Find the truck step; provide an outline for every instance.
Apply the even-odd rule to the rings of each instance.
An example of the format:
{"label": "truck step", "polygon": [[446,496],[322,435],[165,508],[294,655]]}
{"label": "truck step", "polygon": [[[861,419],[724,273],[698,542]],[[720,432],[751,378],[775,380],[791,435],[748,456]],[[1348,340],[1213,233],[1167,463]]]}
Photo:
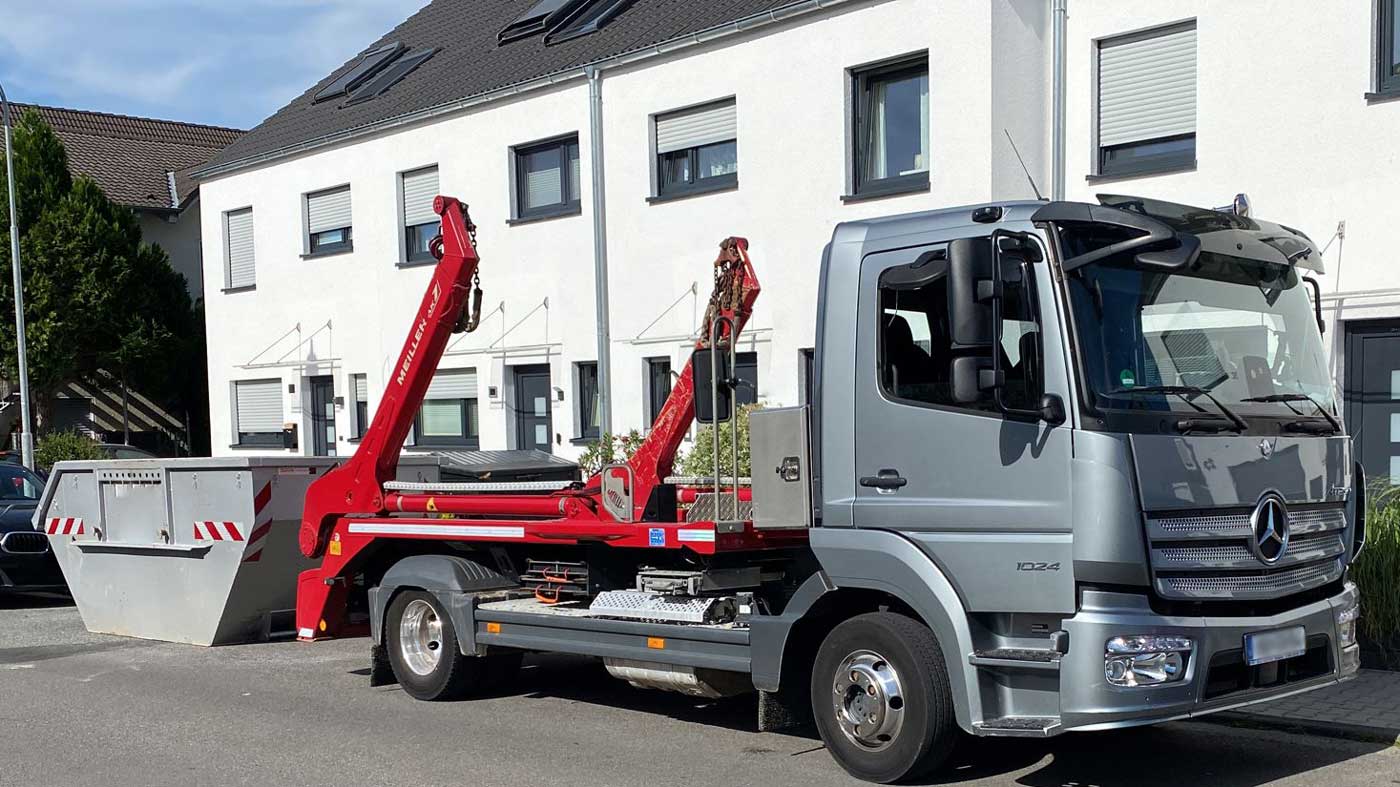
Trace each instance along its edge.
{"label": "truck step", "polygon": [[673,596],[641,591],[614,590],[600,593],[594,598],[589,608],[591,614],[596,617],[672,623],[709,624],[730,622],[738,610],[732,597],[699,597]]}
{"label": "truck step", "polygon": [[1056,717],[1003,717],[974,723],[974,726],[979,735],[1010,737],[1049,737],[1057,733],[1061,725],[1060,719]]}
{"label": "truck step", "polygon": [[1017,648],[999,648],[973,652],[969,658],[969,663],[974,666],[995,669],[1021,669],[1058,671],[1061,653],[1047,649]]}

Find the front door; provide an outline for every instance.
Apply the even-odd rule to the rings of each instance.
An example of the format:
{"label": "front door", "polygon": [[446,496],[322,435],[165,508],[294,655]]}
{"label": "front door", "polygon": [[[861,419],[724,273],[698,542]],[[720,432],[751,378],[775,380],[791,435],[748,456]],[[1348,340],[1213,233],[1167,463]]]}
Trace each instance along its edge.
{"label": "front door", "polygon": [[[857,527],[896,531],[924,550],[954,583],[971,612],[1064,612],[1074,610],[1070,505],[1071,438],[1069,426],[1004,416],[989,396],[974,404],[955,402],[951,386],[951,362],[962,351],[952,346],[948,315],[948,276],[944,245],[868,254],[861,267],[857,329],[855,420],[856,497],[852,516]],[[1001,351],[1008,406],[1034,406],[1043,391],[1057,393],[1068,402],[1066,373],[1053,320],[1040,320],[1038,314],[1055,314],[1053,299],[1027,275],[1022,282],[1006,282]],[[1047,262],[1031,264],[1042,273]]]}
{"label": "front door", "polygon": [[1400,319],[1347,323],[1346,380],[1344,394],[1346,425],[1369,482],[1400,483]]}
{"label": "front door", "polygon": [[553,431],[550,399],[551,387],[548,365],[525,365],[514,368],[514,380],[517,435],[517,447],[521,449],[535,449],[551,453]]}
{"label": "front door", "polygon": [[332,376],[308,377],[308,392],[310,403],[310,427],[313,455],[318,456],[335,456],[336,446],[334,387]]}

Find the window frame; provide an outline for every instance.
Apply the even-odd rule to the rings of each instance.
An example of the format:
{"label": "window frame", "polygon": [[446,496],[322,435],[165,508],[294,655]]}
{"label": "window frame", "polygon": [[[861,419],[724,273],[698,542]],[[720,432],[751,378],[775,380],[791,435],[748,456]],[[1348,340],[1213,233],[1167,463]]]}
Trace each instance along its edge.
{"label": "window frame", "polygon": [[595,422],[590,426],[588,422],[591,417],[584,415],[590,401],[584,394],[584,369],[592,369],[595,396],[598,394],[599,374],[597,361],[580,361],[574,363],[574,380],[576,404],[574,410],[577,437],[573,438],[573,442],[578,443],[593,441],[601,439],[601,428],[599,423]]}
{"label": "window frame", "polygon": [[930,82],[930,113],[932,97],[930,58],[928,50],[880,62],[848,69],[851,99],[848,115],[850,134],[849,158],[851,167],[849,199],[885,196],[928,190],[931,182],[932,134],[932,118],[927,120],[930,130],[930,137],[925,155],[929,159],[923,172],[867,180],[863,175],[870,152],[866,148],[866,136],[863,131],[871,110],[871,86],[873,82],[922,73]]}
{"label": "window frame", "polygon": [[[1197,144],[1199,128],[1188,134],[1180,134],[1146,139],[1106,146],[1100,142],[1100,130],[1102,122],[1102,53],[1105,45],[1111,46],[1129,39],[1147,39],[1179,32],[1188,28],[1198,30],[1197,19],[1193,18],[1107,36],[1093,40],[1092,132],[1093,136],[1092,171],[1087,180],[1128,178],[1193,170],[1197,165]],[[1135,160],[1131,157],[1114,164],[1108,154],[1112,152],[1133,150],[1190,139],[1190,150],[1145,155]],[[1199,85],[1199,47],[1196,54],[1197,81]],[[1199,94],[1196,107],[1199,112]]]}
{"label": "window frame", "polygon": [[[455,436],[425,435],[422,425],[422,404],[415,414],[413,432],[415,447],[455,447],[470,450],[480,450],[479,420],[480,410],[478,397],[473,398],[443,399],[423,399],[424,406],[430,401],[437,402],[457,402],[461,411],[462,425],[462,432]],[[476,435],[470,434],[473,410],[477,413],[477,431]]]}
{"label": "window frame", "polygon": [[1396,16],[1400,11],[1400,3],[1395,0],[1377,0],[1376,61],[1374,65],[1375,95],[1386,97],[1400,97],[1400,74],[1395,74],[1394,69],[1400,44],[1396,39]]}
{"label": "window frame", "polygon": [[[655,422],[674,387],[674,381],[672,375],[672,358],[668,356],[654,356],[644,358],[644,375],[646,399],[645,404],[646,428],[648,431]],[[655,387],[657,367],[664,363],[667,383],[666,396],[657,401],[657,391]]]}
{"label": "window frame", "polygon": [[[351,403],[350,413],[353,420],[349,442],[357,442],[361,440],[367,431],[370,419],[368,396],[368,380],[367,373],[352,373],[350,377],[349,396]],[[358,395],[358,382],[361,377],[365,380],[366,398],[361,400]]]}
{"label": "window frame", "polygon": [[[734,404],[736,408],[758,404],[761,400],[759,393],[761,359],[758,350],[736,351],[733,372],[735,379],[740,379],[739,370],[740,366],[749,366],[748,359],[752,359],[753,378],[752,386],[744,385],[737,386],[734,391]],[[751,391],[752,401],[741,401],[741,395]]]}
{"label": "window frame", "polygon": [[[415,224],[408,224],[406,197],[404,185],[404,177],[418,175],[431,169],[439,179],[440,192],[440,165],[433,163],[397,172],[396,179],[398,221],[401,231],[400,267],[436,262],[429,248],[428,242],[440,231],[441,221],[436,220]],[[417,248],[417,241],[423,241],[421,250]],[[426,228],[427,240],[422,238]]]}
{"label": "window frame", "polygon": [[[547,139],[510,147],[510,160],[512,180],[511,191],[513,210],[513,217],[510,223],[521,223],[557,217],[577,215],[581,213],[582,181],[582,150],[578,133],[574,132]],[[526,157],[534,153],[543,152],[552,148],[560,152],[560,192],[562,202],[535,208],[528,208],[524,162]],[[570,199],[572,171],[570,164],[569,150],[571,146],[577,148],[580,170],[577,199]]]}
{"label": "window frame", "polygon": [[256,240],[254,235],[253,242],[253,255],[254,271],[252,280],[248,283],[235,285],[233,281],[230,217],[239,214],[248,213],[251,222],[255,220],[253,206],[247,205],[242,207],[223,211],[222,216],[223,244],[224,256],[223,266],[224,270],[224,286],[221,292],[228,293],[248,291],[256,289]]}
{"label": "window frame", "polygon": [[231,393],[232,429],[234,440],[232,447],[241,448],[265,448],[269,447],[286,448],[286,428],[273,432],[243,432],[239,430],[238,415],[238,389],[240,384],[275,383],[280,396],[283,384],[282,378],[255,378],[243,380],[231,380]]}
{"label": "window frame", "polygon": [[[303,229],[305,242],[303,258],[309,258],[353,252],[353,194],[350,183],[338,185],[306,192],[302,194]],[[352,217],[351,224],[341,227],[312,232],[310,221],[310,202],[313,197],[339,191],[345,190],[350,196]],[[318,238],[336,232],[343,232],[344,236],[341,240],[330,243],[322,243]]]}
{"label": "window frame", "polygon": [[[937,402],[902,397],[887,388],[884,373],[884,332],[880,326],[881,322],[877,318],[875,332],[875,390],[882,399],[893,404],[1006,420],[1024,420],[1000,410],[994,398],[989,397],[973,405]],[[1041,310],[1039,286],[1034,268],[1035,263],[1026,263],[1026,298],[1033,320],[1036,324],[1036,350],[1039,360],[1040,378],[1038,382],[1039,392],[1030,398],[1038,399],[1046,393],[1045,355],[1045,316]],[[927,254],[941,250],[945,253],[955,239],[935,243],[906,250],[917,254],[903,262],[888,265],[882,268],[876,278],[876,317],[883,311],[883,287],[879,284],[887,272],[914,263]],[[1044,256],[1046,248],[1044,239],[1036,239]],[[990,235],[975,235],[971,238],[990,238]],[[1000,352],[1001,348],[993,344],[993,351]]]}
{"label": "window frame", "polygon": [[[729,96],[651,114],[649,118],[652,178],[653,187],[648,202],[662,202],[696,195],[737,189],[739,185],[739,161],[737,129],[737,96]],[[736,135],[732,138],[661,153],[658,149],[658,123],[677,115],[725,106],[732,107],[736,120]],[[700,152],[704,149],[729,144],[734,146],[735,172],[704,178],[698,177]],[[664,179],[665,163],[669,158],[684,153],[690,178],[667,185]]]}

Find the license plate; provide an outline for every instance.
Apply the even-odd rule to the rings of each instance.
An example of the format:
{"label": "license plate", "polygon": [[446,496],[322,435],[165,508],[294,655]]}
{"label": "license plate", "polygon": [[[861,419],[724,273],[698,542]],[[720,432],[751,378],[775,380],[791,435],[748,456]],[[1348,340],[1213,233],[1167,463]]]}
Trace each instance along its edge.
{"label": "license plate", "polygon": [[1245,634],[1244,649],[1246,662],[1251,666],[1273,662],[1302,655],[1306,652],[1305,634],[1303,626]]}

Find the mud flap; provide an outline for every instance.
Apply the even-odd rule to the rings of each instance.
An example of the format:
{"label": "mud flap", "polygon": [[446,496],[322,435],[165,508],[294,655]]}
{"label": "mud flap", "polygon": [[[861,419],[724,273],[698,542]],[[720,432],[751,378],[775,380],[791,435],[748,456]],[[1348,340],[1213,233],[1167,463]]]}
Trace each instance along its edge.
{"label": "mud flap", "polygon": [[373,644],[371,647],[369,676],[370,680],[370,688],[396,684],[397,682],[393,674],[386,647],[381,644]]}

